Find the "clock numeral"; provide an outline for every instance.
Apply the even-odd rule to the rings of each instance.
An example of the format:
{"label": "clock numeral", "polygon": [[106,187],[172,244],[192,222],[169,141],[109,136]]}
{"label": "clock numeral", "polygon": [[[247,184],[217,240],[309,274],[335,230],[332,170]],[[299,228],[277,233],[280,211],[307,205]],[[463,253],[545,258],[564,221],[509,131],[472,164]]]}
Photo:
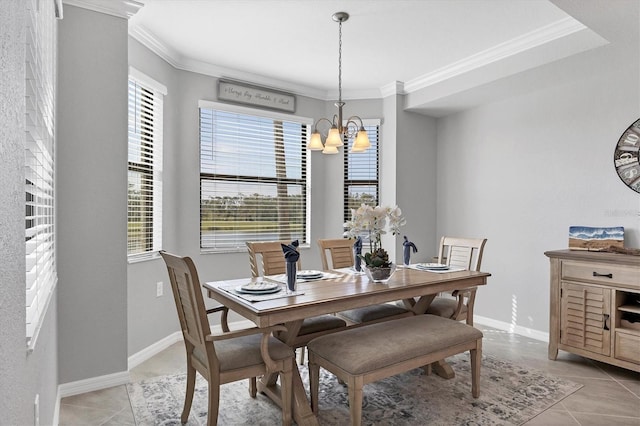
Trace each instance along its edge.
{"label": "clock numeral", "polygon": [[637,146],[640,140],[640,136],[634,132],[628,131],[623,136],[619,142],[618,146],[622,146],[624,144],[631,146]]}

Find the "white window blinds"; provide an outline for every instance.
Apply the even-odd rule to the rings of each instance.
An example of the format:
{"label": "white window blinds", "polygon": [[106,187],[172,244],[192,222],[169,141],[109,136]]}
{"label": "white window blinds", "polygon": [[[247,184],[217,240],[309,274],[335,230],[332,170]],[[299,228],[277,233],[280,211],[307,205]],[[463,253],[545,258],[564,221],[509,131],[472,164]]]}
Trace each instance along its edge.
{"label": "white window blinds", "polygon": [[54,18],[54,2],[38,2],[31,0],[25,2],[26,12],[26,89],[25,93],[26,111],[25,160],[25,186],[26,196],[25,219],[26,263],[26,335],[28,348],[32,349],[57,281],[54,218],[54,194],[55,104],[55,82],[56,22]]}
{"label": "white window blinds", "polygon": [[[344,153],[344,222],[351,220],[351,209],[357,209],[362,203],[372,206],[377,206],[379,198],[379,123],[377,120],[367,120],[364,124],[371,144],[370,148],[366,152],[351,153],[345,146]],[[355,138],[349,138],[347,142],[347,146],[352,146]]]}
{"label": "white window blinds", "polygon": [[144,258],[154,254],[162,248],[162,163],[163,95],[167,92],[163,85],[153,82],[150,78],[132,70],[129,82],[128,155],[128,215],[127,252],[129,259]]}
{"label": "white window blinds", "polygon": [[308,194],[306,146],[310,121],[291,116],[270,115],[256,115],[211,107],[200,107],[200,182],[201,196],[200,223],[201,248],[212,250],[228,250],[245,249],[245,241],[268,240],[298,240],[302,243],[307,243],[307,200]]}

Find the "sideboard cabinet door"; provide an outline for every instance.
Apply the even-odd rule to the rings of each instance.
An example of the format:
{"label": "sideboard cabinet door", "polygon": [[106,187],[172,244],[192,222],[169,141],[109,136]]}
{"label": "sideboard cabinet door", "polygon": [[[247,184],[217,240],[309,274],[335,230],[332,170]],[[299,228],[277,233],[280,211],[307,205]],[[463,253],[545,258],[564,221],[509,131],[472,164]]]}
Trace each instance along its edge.
{"label": "sideboard cabinet door", "polygon": [[611,290],[603,287],[594,286],[571,283],[562,281],[561,286],[561,323],[560,338],[562,344],[603,355],[610,355],[611,345],[610,317],[611,299]]}

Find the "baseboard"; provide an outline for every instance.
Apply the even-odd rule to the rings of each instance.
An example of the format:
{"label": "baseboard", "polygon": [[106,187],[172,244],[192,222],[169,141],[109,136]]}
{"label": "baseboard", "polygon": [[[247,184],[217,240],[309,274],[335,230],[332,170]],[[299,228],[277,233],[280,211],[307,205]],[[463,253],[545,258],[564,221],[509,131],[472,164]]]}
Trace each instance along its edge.
{"label": "baseboard", "polygon": [[103,389],[128,383],[130,380],[128,371],[115,373],[62,384],[58,386],[59,399],[66,397]]}
{"label": "baseboard", "polygon": [[474,315],[474,323],[480,324],[495,328],[504,331],[520,335],[544,342],[549,342],[549,335],[548,333],[508,323],[485,317]]}
{"label": "baseboard", "polygon": [[132,369],[159,353],[166,349],[177,342],[182,341],[182,332],[175,332],[138,352],[128,358],[128,370]]}

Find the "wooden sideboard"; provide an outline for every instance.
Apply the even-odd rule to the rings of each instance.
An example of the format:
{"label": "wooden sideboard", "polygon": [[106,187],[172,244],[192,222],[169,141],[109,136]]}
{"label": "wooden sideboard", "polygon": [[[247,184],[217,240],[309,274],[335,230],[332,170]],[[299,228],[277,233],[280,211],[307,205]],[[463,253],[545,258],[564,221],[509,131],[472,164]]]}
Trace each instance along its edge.
{"label": "wooden sideboard", "polygon": [[640,256],[600,252],[559,250],[544,252],[550,260],[550,329],[548,355],[549,359],[555,360],[559,349],[577,354],[588,358],[640,372]]}

